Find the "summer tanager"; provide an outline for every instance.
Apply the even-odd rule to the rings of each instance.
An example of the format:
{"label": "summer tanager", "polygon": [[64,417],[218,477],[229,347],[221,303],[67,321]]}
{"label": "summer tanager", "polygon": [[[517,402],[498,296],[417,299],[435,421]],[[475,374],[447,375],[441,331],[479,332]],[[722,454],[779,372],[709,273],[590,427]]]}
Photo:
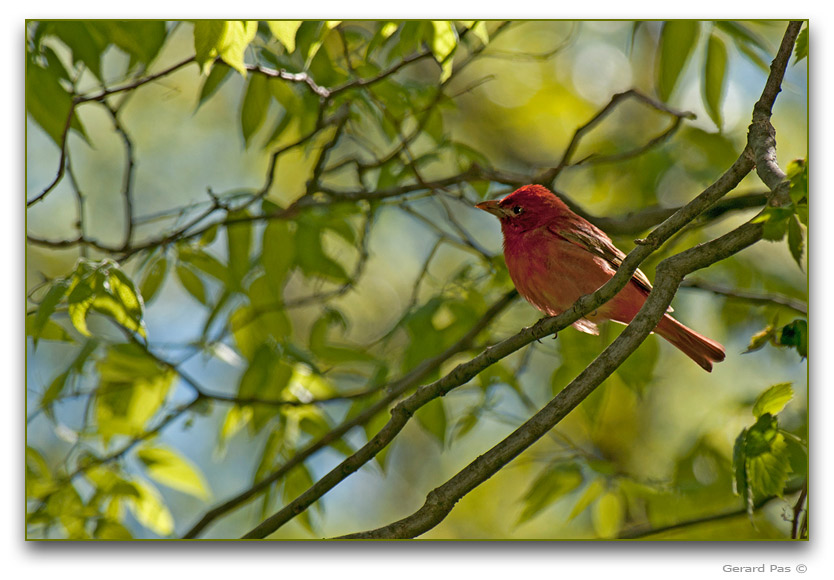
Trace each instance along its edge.
{"label": "summer tanager", "polygon": [[[556,196],[543,186],[528,184],[502,199],[481,202],[475,206],[500,218],[504,241],[504,255],[510,276],[520,294],[537,309],[548,315],[557,315],[571,307],[578,298],[596,291],[612,277],[625,257],[604,232],[572,211]],[[598,335],[597,321],[609,319],[627,325],[643,305],[652,287],[647,277],[638,269],[624,288],[609,301],[573,324],[580,331]],[[721,362],[726,356],[722,345],[686,327],[666,313],[653,330],[680,350],[707,371],[712,371],[712,362]]]}

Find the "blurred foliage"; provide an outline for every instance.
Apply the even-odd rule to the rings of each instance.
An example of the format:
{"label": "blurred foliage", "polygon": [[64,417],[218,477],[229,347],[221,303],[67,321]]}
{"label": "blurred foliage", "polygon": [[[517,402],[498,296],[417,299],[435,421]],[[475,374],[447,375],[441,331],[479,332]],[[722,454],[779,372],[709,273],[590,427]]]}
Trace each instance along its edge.
{"label": "blurred foliage", "polygon": [[[622,250],[720,175],[742,150],[752,109],[785,26],[783,22],[225,21],[29,21],[26,25],[27,194],[27,533],[29,538],[118,539],[182,536],[217,502],[235,504],[210,521],[208,537],[238,537],[307,488],[381,430],[395,397],[450,372],[457,363],[536,320],[536,313],[520,301],[491,312],[511,286],[501,254],[497,225],[470,206],[543,177],[592,221],[604,219]],[[653,336],[550,435],[466,498],[427,538],[614,538],[638,531],[650,537],[673,524],[680,539],[791,537],[791,526],[767,502],[774,497],[797,521],[804,505],[789,504],[807,477],[807,231],[809,223],[806,92],[808,27],[800,35],[776,117],[780,158],[789,160],[790,205],[764,208],[763,186],[751,175],[729,196],[726,210],[709,212],[681,232],[643,266],[650,275],[659,259],[707,240],[754,216],[765,224],[765,242],[711,268],[675,301],[679,317],[727,345],[728,359],[708,376]],[[562,390],[620,331],[605,325],[599,337],[566,330],[492,365],[471,382],[417,410],[414,421],[370,463],[274,537],[324,537],[390,522]],[[741,508],[738,518],[723,528],[706,525],[715,514]],[[606,113],[585,133],[578,130],[604,109]],[[756,394],[752,426],[743,412]]]}

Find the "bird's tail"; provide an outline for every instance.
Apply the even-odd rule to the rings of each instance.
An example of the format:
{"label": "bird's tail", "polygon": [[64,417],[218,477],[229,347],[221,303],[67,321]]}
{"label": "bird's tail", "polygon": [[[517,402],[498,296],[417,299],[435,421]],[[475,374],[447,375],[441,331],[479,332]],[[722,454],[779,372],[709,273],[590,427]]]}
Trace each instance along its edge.
{"label": "bird's tail", "polygon": [[706,371],[711,372],[713,362],[723,361],[725,357],[725,351],[723,346],[717,342],[697,333],[666,314],[654,331],[693,360]]}

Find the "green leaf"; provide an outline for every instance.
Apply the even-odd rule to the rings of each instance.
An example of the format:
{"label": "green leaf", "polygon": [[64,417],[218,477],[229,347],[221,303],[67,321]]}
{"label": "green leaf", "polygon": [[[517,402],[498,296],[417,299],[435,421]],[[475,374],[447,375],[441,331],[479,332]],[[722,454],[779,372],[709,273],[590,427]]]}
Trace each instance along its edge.
{"label": "green leaf", "polygon": [[781,412],[784,407],[793,398],[793,391],[790,383],[780,383],[770,387],[759,396],[754,403],[752,411],[754,416],[758,419],[767,413],[774,416]]}
{"label": "green leaf", "polygon": [[438,398],[433,400],[419,409],[414,415],[420,425],[439,442],[441,446],[445,445],[447,426],[447,416],[445,408],[443,404],[443,400]]}
{"label": "green leaf", "polygon": [[525,506],[518,520],[518,524],[530,520],[551,504],[580,486],[583,480],[580,468],[576,464],[557,463],[542,470],[533,481],[524,496],[524,502]]}
{"label": "green leaf", "polygon": [[668,101],[692,52],[698,39],[700,28],[700,22],[691,20],[673,20],[664,22],[660,35],[660,43],[657,62],[656,73],[658,94],[661,100]]}
{"label": "green leaf", "polygon": [[196,274],[187,266],[181,264],[176,267],[177,277],[184,289],[199,302],[205,305],[208,305],[205,288],[203,282],[200,277]]}
{"label": "green leaf", "polygon": [[799,34],[796,41],[795,50],[795,64],[799,62],[808,56],[809,44],[808,27],[806,26]]}
{"label": "green leaf", "polygon": [[71,20],[51,22],[51,29],[72,52],[73,63],[81,63],[100,80],[102,80],[101,66],[102,56],[109,43],[99,22],[95,21]]}
{"label": "green leaf", "polygon": [[70,280],[70,291],[67,300],[70,320],[79,332],[86,336],[91,336],[86,321],[87,314],[93,309],[109,317],[130,331],[138,332],[141,336],[146,337],[144,322],[144,304],[131,279],[121,271],[116,263],[107,259],[100,262],[81,261]]}
{"label": "green leaf", "polygon": [[[118,268],[110,267],[108,271],[108,276],[105,286],[105,291],[109,286],[109,290],[106,294],[113,297],[117,302],[116,316],[114,316],[118,322],[127,328],[136,331],[142,336],[146,335],[144,324],[144,303],[132,280]],[[93,307],[97,307],[97,302],[94,302]]]}
{"label": "green leaf", "polygon": [[202,20],[194,22],[194,37],[195,55],[196,61],[201,67],[203,74],[207,74],[210,70],[214,59],[218,54],[218,46],[225,32],[227,22],[214,20]]}
{"label": "green leaf", "polygon": [[470,33],[480,40],[483,45],[487,45],[489,42],[489,34],[484,21],[480,20],[475,22],[470,28],[469,26]]}
{"label": "green leaf", "polygon": [[214,66],[202,86],[198,101],[197,108],[198,108],[215,93],[230,75],[232,68],[221,62]]}
{"label": "green leaf", "polygon": [[173,518],[160,493],[156,488],[147,482],[140,480],[133,480],[133,484],[137,491],[137,496],[127,498],[126,503],[141,525],[162,536],[169,536],[175,528]]}
{"label": "green leaf", "polygon": [[60,396],[63,391],[71,372],[67,370],[55,377],[43,394],[39,403],[39,407],[43,409],[52,418],[52,411],[51,406]]}
{"label": "green leaf", "polygon": [[117,46],[131,56],[133,60],[148,65],[155,59],[167,37],[167,32],[165,22],[160,20],[132,20],[128,21],[109,20],[99,23],[106,28],[108,38]]}
{"label": "green leaf", "polygon": [[752,509],[752,495],[750,491],[747,474],[747,467],[745,451],[745,443],[748,430],[745,427],[738,436],[735,441],[733,449],[733,458],[732,462],[734,475],[733,482],[733,490],[735,494],[740,496],[745,499],[745,503],[749,513]]}
{"label": "green leaf", "polygon": [[730,20],[719,20],[714,23],[715,27],[725,32],[730,35],[739,47],[746,46],[751,46],[766,54],[771,50],[763,39],[748,28],[739,22]]}
{"label": "green leaf", "polygon": [[759,350],[765,346],[769,342],[774,342],[776,333],[775,325],[772,324],[767,326],[761,331],[752,336],[747,348],[743,353],[747,353]]}
{"label": "green leaf", "polygon": [[230,212],[228,218],[231,223],[226,226],[227,234],[228,263],[229,281],[232,288],[240,288],[244,278],[249,271],[249,260],[252,236],[252,223],[246,220],[234,223],[236,219],[246,218],[249,214],[244,210]]}
{"label": "green leaf", "polygon": [[291,323],[285,312],[274,308],[260,310],[250,305],[244,305],[235,310],[229,317],[229,324],[239,351],[245,358],[252,360],[259,346],[273,338],[282,341],[291,332]]}
{"label": "green leaf", "polygon": [[763,57],[746,44],[738,44],[737,47],[742,54],[751,62],[764,72],[769,73],[769,66]]}
{"label": "green leaf", "polygon": [[616,493],[612,491],[608,491],[600,497],[594,505],[592,512],[592,524],[597,536],[608,539],[616,537],[622,527],[624,521],[625,511],[622,498]]}
{"label": "green leaf", "polygon": [[786,207],[768,207],[752,220],[753,223],[763,223],[763,239],[770,241],[779,241],[783,239],[787,231],[789,219],[794,215],[793,209]]}
{"label": "green leaf", "polygon": [[781,496],[791,470],[790,455],[784,436],[779,429],[777,419],[765,411],[753,426],[742,431],[734,444],[733,461],[735,475],[734,486],[735,492],[745,498],[748,511],[751,515],[755,497]]}
{"label": "green leaf", "polygon": [[241,128],[246,147],[249,146],[251,138],[254,134],[262,125],[266,118],[269,107],[271,95],[268,85],[268,79],[265,75],[259,74],[252,74],[249,80],[247,88],[241,106]]}
{"label": "green leaf", "polygon": [[91,275],[83,278],[76,277],[74,286],[68,296],[68,312],[73,326],[84,336],[91,336],[87,326],[86,319],[87,314],[95,299],[95,290],[93,286],[94,279]]}
{"label": "green leaf", "polygon": [[[61,147],[68,117],[72,108],[72,96],[64,89],[59,80],[61,71],[45,69],[28,59],[26,66],[25,91],[25,104],[26,110],[35,122],[41,127],[57,146]],[[86,133],[75,112],[73,112],[70,128],[75,130],[86,140]]]}
{"label": "green leaf", "polygon": [[569,520],[572,520],[585,510],[593,502],[601,495],[605,488],[603,481],[600,479],[594,479],[587,485],[583,494],[577,502],[568,517]]}
{"label": "green leaf", "polygon": [[726,73],[728,56],[725,44],[714,32],[708,39],[706,60],[704,68],[703,95],[705,106],[710,117],[715,123],[721,131],[722,124],[721,106],[724,98],[726,86]]}
{"label": "green leaf", "polygon": [[118,522],[107,519],[101,519],[96,523],[96,527],[94,531],[94,537],[101,540],[132,540],[133,536],[128,529]]}
{"label": "green leaf", "polygon": [[343,267],[327,255],[322,246],[322,231],[313,227],[305,227],[305,224],[299,224],[295,233],[295,248],[303,248],[303,251],[297,251],[295,255],[295,263],[306,277],[318,277],[337,282],[345,282],[349,280],[349,276]]}
{"label": "green leaf", "polygon": [[257,21],[234,21],[196,21],[194,27],[194,33],[196,60],[201,65],[204,75],[210,71],[213,59],[219,56],[223,61],[246,77],[246,69],[244,59],[245,50],[254,38],[257,32]]}
{"label": "green leaf", "polygon": [[796,319],[783,327],[780,332],[779,340],[779,344],[783,346],[790,346],[795,348],[801,357],[807,358],[808,354],[808,324],[807,320],[801,319]]}
{"label": "green leaf", "polygon": [[788,164],[787,171],[787,176],[791,183],[790,190],[791,201],[796,205],[803,203],[807,204],[808,192],[808,165],[807,160],[801,159],[795,159]]}
{"label": "green leaf", "polygon": [[[238,396],[242,398],[255,398],[267,401],[284,400],[284,390],[287,386],[293,374],[292,367],[279,359],[270,347],[266,345],[261,345],[256,352],[253,360],[242,376],[238,388]],[[253,404],[253,412],[250,423],[253,432],[259,432],[273,417],[278,416],[280,412],[279,407],[272,405]]]}
{"label": "green leaf", "polygon": [[45,410],[48,415],[52,418],[52,405],[61,395],[66,385],[73,376],[83,374],[83,368],[90,355],[94,352],[98,344],[96,340],[89,340],[82,347],[76,357],[67,369],[55,377],[43,394],[39,402],[39,407]]}
{"label": "green leaf", "polygon": [[46,502],[46,509],[51,516],[59,521],[60,525],[64,528],[67,538],[75,540],[88,538],[89,536],[86,530],[85,505],[75,487],[71,485],[64,485],[49,496]]}
{"label": "green leaf", "polygon": [[304,53],[305,60],[304,69],[309,70],[313,60],[323,44],[330,31],[338,25],[341,21],[323,21],[318,23],[317,22],[317,27],[310,43],[306,45],[306,50]]}
{"label": "green leaf", "polygon": [[288,222],[284,220],[270,220],[264,230],[262,238],[262,254],[261,259],[267,281],[277,297],[281,296],[289,273],[296,259],[294,241]]}
{"label": "green leaf", "polygon": [[[303,463],[290,471],[285,481],[282,496],[285,504],[291,502],[312,486],[314,482],[309,470],[306,465]],[[295,519],[305,527],[311,534],[315,534],[310,515],[310,510],[305,510],[298,515]],[[321,512],[321,501],[315,504]]]}
{"label": "green leaf", "polygon": [[[333,425],[328,422],[326,416],[317,409],[308,409],[309,414],[303,416],[299,423],[301,430],[310,435],[313,440],[318,440],[326,436],[333,429]],[[330,447],[334,450],[346,457],[352,455],[355,450],[342,438],[334,440],[328,437]]]}
{"label": "green leaf", "polygon": [[457,46],[457,35],[454,27],[451,21],[432,21],[433,31],[434,32],[431,45],[432,52],[442,69],[440,81],[442,83],[446,81],[451,75],[453,62],[451,56]]}
{"label": "green leaf", "polygon": [[178,257],[180,261],[184,262],[223,283],[227,283],[228,279],[228,270],[219,260],[210,254],[196,247],[184,245],[178,246]]}
{"label": "green leaf", "polygon": [[803,260],[805,241],[804,231],[797,215],[793,215],[788,222],[788,245],[791,254],[801,270],[803,267]]}
{"label": "green leaf", "polygon": [[294,21],[290,20],[284,20],[282,21],[267,21],[267,24],[272,34],[285,48],[288,54],[294,53],[296,46],[296,34],[303,21],[298,20]]}
{"label": "green leaf", "polygon": [[172,448],[160,446],[144,447],[137,451],[137,457],[145,466],[149,477],[162,484],[200,499],[208,501],[211,496],[208,486],[198,467]]}
{"label": "green leaf", "polygon": [[782,496],[790,471],[790,461],[783,435],[779,432],[772,441],[768,452],[759,454],[748,460],[748,475],[750,487],[759,496]]}
{"label": "green leaf", "polygon": [[163,257],[154,261],[147,269],[140,284],[140,290],[144,304],[152,300],[161,286],[167,272],[168,265],[167,258]]}
{"label": "green leaf", "polygon": [[[69,289],[70,283],[68,280],[58,280],[52,284],[39,305],[33,319],[31,336],[33,336],[35,347],[47,323],[54,312],[57,306],[64,297]],[[31,317],[27,317],[27,324],[29,319]]]}
{"label": "green leaf", "polygon": [[32,337],[34,341],[34,345],[37,346],[37,340],[45,340],[67,342],[73,342],[73,338],[62,326],[51,320],[47,320],[41,329],[35,332],[35,314],[27,315],[25,325],[26,335]]}
{"label": "green leaf", "polygon": [[108,349],[105,357],[96,364],[100,379],[95,401],[95,416],[99,431],[105,440],[114,435],[138,436],[145,431],[147,423],[157,412],[165,401],[176,374],[174,370],[161,365],[147,354],[140,346],[132,343],[111,345]]}

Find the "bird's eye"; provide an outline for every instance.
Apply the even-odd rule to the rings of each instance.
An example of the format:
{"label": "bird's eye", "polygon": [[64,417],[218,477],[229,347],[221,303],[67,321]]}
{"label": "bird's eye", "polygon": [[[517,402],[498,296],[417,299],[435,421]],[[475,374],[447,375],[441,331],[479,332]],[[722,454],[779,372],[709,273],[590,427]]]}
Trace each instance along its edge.
{"label": "bird's eye", "polygon": [[523,208],[520,206],[514,206],[511,211],[512,211],[514,215],[520,215],[522,212],[523,214]]}

